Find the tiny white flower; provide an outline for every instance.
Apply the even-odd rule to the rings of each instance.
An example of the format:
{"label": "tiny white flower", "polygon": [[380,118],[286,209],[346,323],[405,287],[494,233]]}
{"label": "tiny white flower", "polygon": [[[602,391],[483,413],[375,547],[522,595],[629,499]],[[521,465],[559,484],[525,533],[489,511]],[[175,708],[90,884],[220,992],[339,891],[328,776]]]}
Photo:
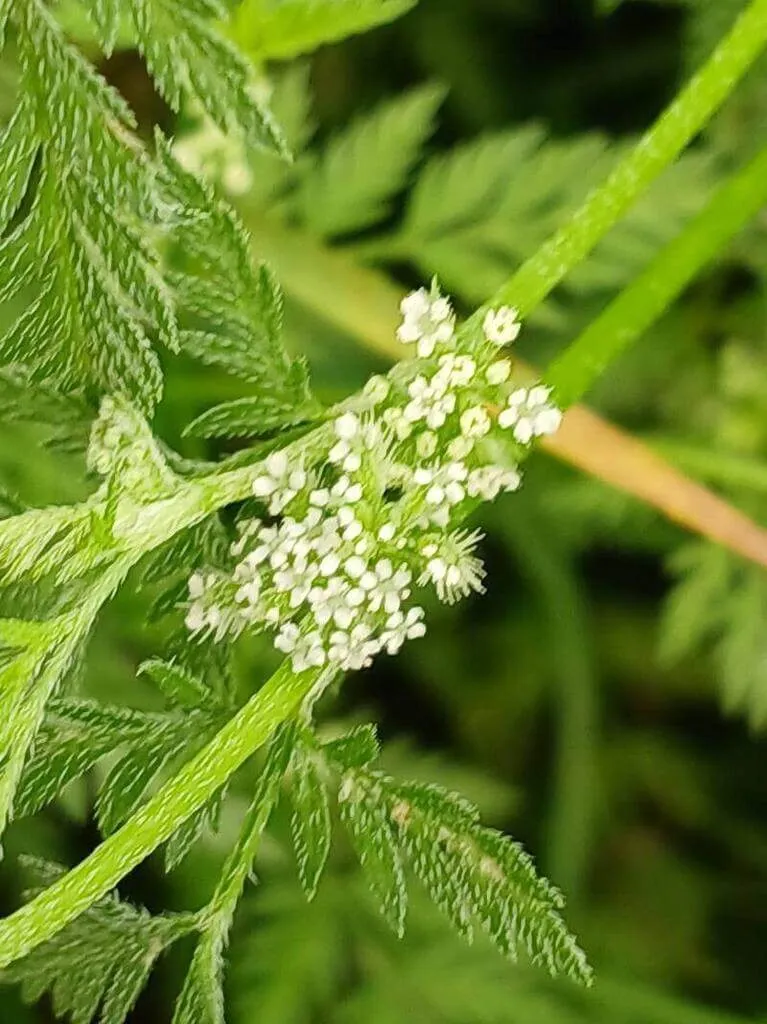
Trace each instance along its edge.
{"label": "tiny white flower", "polygon": [[378,535],[379,539],[385,543],[387,543],[393,540],[396,534],[396,529],[394,525],[390,523],[385,523],[379,530]]}
{"label": "tiny white flower", "polygon": [[511,377],[511,362],[507,359],[494,361],[486,370],[486,378],[489,384],[494,385],[499,385],[506,382]]}
{"label": "tiny white flower", "polygon": [[320,574],[326,577],[330,577],[334,575],[340,566],[340,557],[335,553],[331,553],[324,556],[320,562],[319,567]]}
{"label": "tiny white flower", "polygon": [[491,428],[491,420],[485,408],[481,406],[477,406],[466,410],[461,416],[460,421],[461,431],[464,436],[470,438],[478,438],[487,434]]}
{"label": "tiny white flower", "polygon": [[476,363],[470,356],[449,353],[439,358],[439,368],[433,379],[433,384],[446,390],[466,387],[472,382],[476,374]]}
{"label": "tiny white flower", "polygon": [[397,653],[407,639],[416,639],[425,635],[426,628],[423,622],[424,610],[419,607],[413,607],[405,615],[400,611],[393,613],[387,621],[386,628],[381,636],[381,642],[388,654],[393,655]]}
{"label": "tiny white flower", "polygon": [[479,497],[486,501],[493,501],[501,491],[515,491],[520,487],[521,477],[518,470],[489,465],[477,468],[470,473],[466,485],[468,494],[472,497]]}
{"label": "tiny white flower", "polygon": [[473,553],[482,535],[477,532],[470,534],[459,530],[440,539],[439,543],[431,542],[422,549],[425,555],[429,552],[425,569],[418,581],[420,585],[432,582],[441,601],[452,603],[474,591],[483,591],[484,570],[481,562]]}
{"label": "tiny white flower", "polygon": [[344,540],[348,542],[354,541],[362,535],[364,531],[362,524],[356,519],[346,526],[342,535]]}
{"label": "tiny white flower", "polygon": [[358,433],[360,429],[360,422],[355,414],[348,412],[335,419],[334,428],[336,434],[340,439],[348,441],[355,437]]}
{"label": "tiny white flower", "polygon": [[430,431],[425,431],[416,438],[416,451],[421,458],[429,458],[433,456],[437,449],[438,443],[438,438],[436,434]]}
{"label": "tiny white flower", "polygon": [[369,399],[373,405],[381,404],[389,395],[391,386],[388,380],[384,377],[379,375],[375,375],[368,380],[363,390],[363,394]]}
{"label": "tiny white flower", "polygon": [[408,391],[410,400],[403,410],[403,414],[406,420],[413,424],[423,419],[431,430],[437,430],[443,426],[447,418],[454,410],[456,406],[456,398],[454,394],[447,392],[443,381],[437,380],[436,375],[430,383],[424,376],[419,375],[409,384]]}
{"label": "tiny white flower", "polygon": [[442,297],[432,295],[422,288],[406,297],[402,302],[400,308],[404,320],[397,331],[398,340],[406,344],[416,343],[418,355],[423,358],[430,357],[438,345],[450,342],[453,337],[455,319],[449,301]]}
{"label": "tiny white flower", "polygon": [[374,576],[376,581],[369,600],[369,607],[374,613],[382,609],[390,615],[399,610],[400,606],[410,595],[409,587],[412,577],[410,570],[403,564],[395,570],[391,563],[387,558],[376,563]]}
{"label": "tiny white flower", "polygon": [[448,455],[454,460],[461,461],[467,457],[472,451],[474,447],[474,439],[462,435],[449,442],[447,449]]}
{"label": "tiny white flower", "polygon": [[354,579],[357,579],[361,577],[367,568],[367,564],[364,559],[356,555],[349,558],[344,564],[344,568],[347,575]]}
{"label": "tiny white flower", "polygon": [[280,451],[269,455],[265,462],[265,472],[258,475],[252,483],[252,493],[259,498],[269,498],[269,510],[271,514],[276,515],[280,513],[306,485],[307,476],[304,470],[300,467],[296,469],[290,467],[287,453]]}
{"label": "tiny white flower", "polygon": [[445,500],[445,489],[438,485],[430,487],[426,495],[426,502],[432,505],[442,505]]}
{"label": "tiny white flower", "polygon": [[483,329],[486,339],[493,344],[501,347],[514,342],[520,333],[521,325],[518,319],[518,311],[511,307],[503,306],[495,310],[488,310],[483,323]]}
{"label": "tiny white flower", "polygon": [[206,616],[204,607],[200,602],[196,602],[189,607],[185,620],[185,625],[190,632],[195,633],[203,629],[206,624]]}
{"label": "tiny white flower", "polygon": [[202,597],[205,591],[205,583],[202,574],[198,573],[194,573],[188,580],[188,590],[190,598],[194,599]]}
{"label": "tiny white flower", "polygon": [[328,461],[334,464],[338,463],[345,459],[351,450],[347,441],[342,439],[337,442],[330,450],[328,454]]}
{"label": "tiny white flower", "polygon": [[528,444],[533,438],[553,434],[559,427],[562,417],[561,411],[549,401],[550,390],[540,384],[528,390],[524,388],[517,389],[508,398],[507,405],[498,416],[498,425],[505,429],[512,429],[515,439],[521,444]]}
{"label": "tiny white flower", "polygon": [[285,623],[281,628],[277,636],[274,641],[275,648],[285,653],[290,653],[294,651],[298,643],[300,635],[300,631],[299,627],[292,623]]}
{"label": "tiny white flower", "polygon": [[310,504],[319,508],[324,508],[330,503],[330,491],[326,488],[314,489],[310,494],[309,499]]}

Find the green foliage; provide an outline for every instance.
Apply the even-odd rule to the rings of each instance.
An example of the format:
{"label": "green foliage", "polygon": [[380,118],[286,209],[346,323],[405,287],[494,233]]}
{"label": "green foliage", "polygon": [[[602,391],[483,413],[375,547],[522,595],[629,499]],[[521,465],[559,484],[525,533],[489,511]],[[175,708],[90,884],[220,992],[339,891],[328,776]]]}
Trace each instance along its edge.
{"label": "green foliage", "polygon": [[[169,915],[155,917],[120,900],[115,896],[109,896],[91,907],[75,922],[2,974],[2,981],[21,984],[25,1001],[34,1002],[50,991],[54,1011],[59,1018],[66,1016],[75,1024],[123,1024],[134,1005],[156,960],[168,946],[192,930],[196,923],[194,915]],[[64,868],[44,862],[27,859],[27,865],[42,889],[64,874]],[[30,899],[39,889],[28,892]]]}
{"label": "green foliage", "polygon": [[[542,126],[530,125],[483,137],[427,159],[409,182],[408,172],[419,162],[439,91],[424,89],[361,117],[322,147],[311,149],[295,167],[282,172],[282,183],[262,193],[257,184],[250,201],[324,239],[346,234],[348,247],[366,261],[408,261],[426,278],[436,274],[445,285],[469,303],[479,302],[497,289],[528,253],[536,249],[616,164],[626,149],[594,133],[565,140],[551,140]],[[714,180],[713,160],[704,153],[686,155],[652,186],[588,259],[569,276],[566,285],[571,298],[604,294],[630,281],[703,205]],[[388,212],[380,190],[386,180],[389,196],[407,187],[402,218],[385,233],[354,241],[348,235],[380,224]],[[288,102],[291,110],[305,111],[308,99],[297,94],[299,82],[293,77],[278,79],[274,100],[276,108]],[[550,308],[535,315],[559,326],[564,322],[562,308],[555,321]]]}
{"label": "green foliage", "polygon": [[[518,947],[523,947],[533,962],[544,966],[553,974],[562,973],[581,981],[589,981],[590,971],[583,956],[556,912],[562,905],[561,895],[548,883],[537,876],[530,858],[519,846],[500,833],[480,825],[478,809],[464,799],[436,785],[416,782],[400,783],[368,766],[376,755],[375,736],[369,729],[361,729],[323,746],[300,746],[293,760],[290,787],[294,807],[293,832],[301,881],[310,898],[314,895],[329,850],[329,824],[325,780],[329,767],[342,775],[338,795],[340,813],[368,883],[394,933],[403,935],[407,901],[404,867],[408,862],[430,897],[461,935],[470,940],[477,924],[498,949],[515,960]],[[324,760],[325,772],[317,768]]]}
{"label": "green foliage", "polygon": [[682,548],[673,559],[672,566],[680,581],[672,593],[665,616],[661,641],[661,656],[668,664],[702,650],[713,650],[719,674],[724,708],[731,713],[744,713],[754,730],[763,728],[767,719],[767,661],[763,626],[767,612],[767,585],[762,569],[741,564],[727,552],[712,545],[697,543]]}
{"label": "green foliage", "polygon": [[310,395],[306,367],[300,359],[290,359],[281,342],[283,300],[279,286],[266,264],[253,270],[249,239],[230,209],[216,199],[211,190],[176,164],[166,147],[160,142],[163,179],[177,218],[174,240],[190,264],[189,270],[173,275],[178,302],[194,323],[181,332],[181,347],[191,355],[212,366],[219,366],[243,380],[255,393],[250,397],[210,409],[187,429],[199,436],[252,436],[318,417],[319,405]]}
{"label": "green foliage", "polygon": [[296,853],[299,878],[309,900],[314,898],[331,847],[331,826],[330,809],[327,790],[320,773],[320,768],[313,759],[311,749],[299,744],[295,750],[291,761],[289,779],[289,793],[293,808],[291,823],[293,843]]}
{"label": "green foliage", "polygon": [[[85,385],[133,396],[146,411],[159,399],[162,383],[159,361],[153,346],[157,339],[174,350],[178,343],[173,296],[159,269],[157,253],[141,232],[140,224],[161,219],[151,161],[129,134],[136,121],[127,105],[65,40],[59,27],[41,0],[22,0],[6,13],[14,27],[20,73],[18,106],[0,141],[0,172],[9,185],[0,204],[0,273],[3,299],[25,298],[24,309],[0,339],[0,359],[27,364],[36,378],[68,388]],[[130,7],[139,43],[168,102],[177,108],[183,94],[194,96],[224,130],[239,126],[249,144],[281,148],[281,140],[269,117],[247,93],[247,68],[234,49],[220,38],[206,20],[221,9],[207,0],[190,5],[168,0],[135,0]],[[111,49],[119,21],[120,6],[109,0],[87,5],[107,52]]]}
{"label": "green foliage", "polygon": [[279,795],[280,786],[290,761],[294,738],[293,728],[288,725],[279,730],[270,744],[256,790],[242,827],[238,841],[224,865],[218,884],[203,917],[202,934],[198,942],[174,1013],[173,1024],[224,1024],[223,977],[223,951],[228,940],[234,914],[246,882],[252,876],[253,864],[262,835]]}
{"label": "green foliage", "polygon": [[282,59],[294,57],[311,51],[324,44],[337,41],[356,33],[362,32],[397,18],[415,5],[416,0],[245,0],[240,5],[234,20],[233,33],[239,45],[256,59]]}
{"label": "green foliage", "polygon": [[309,230],[322,237],[330,237],[362,229],[380,221],[388,214],[392,198],[405,187],[413,166],[420,157],[423,145],[432,129],[433,119],[443,94],[441,90],[426,87],[385,106],[366,117],[359,119],[342,133],[330,141],[323,151],[306,165],[301,180],[297,202],[301,217]]}
{"label": "green foliage", "polygon": [[[207,686],[180,665],[153,660],[141,668],[157,685],[169,706],[166,712],[147,713],[80,699],[52,700],[35,742],[33,753],[25,766],[22,783],[16,794],[14,811],[17,818],[37,812],[61,794],[67,785],[94,769],[108,755],[112,764],[101,783],[96,808],[98,824],[105,836],[120,826],[159,784],[160,780],[199,749],[226,721],[229,710]],[[166,844],[165,859],[167,871],[177,866],[205,829],[215,829],[226,789],[188,819]]]}
{"label": "green foliage", "polygon": [[[129,111],[63,40],[44,5],[28,0],[14,8],[0,0],[0,34],[10,13],[21,40],[21,100],[0,143],[0,169],[10,169],[0,205],[0,290],[21,313],[6,337],[12,365],[0,374],[5,421],[38,429],[55,445],[82,451],[92,399],[109,388],[88,445],[87,467],[102,479],[83,505],[26,511],[12,497],[0,499],[0,532],[3,603],[16,616],[0,622],[1,808],[20,816],[36,812],[109,757],[95,813],[104,832],[113,832],[206,741],[237,718],[228,679],[196,670],[210,657],[205,645],[181,651],[173,635],[167,645],[179,660],[145,662],[143,670],[165,700],[164,712],[148,712],[56,693],[78,676],[82,650],[100,608],[140,560],[139,583],[163,586],[150,617],[174,616],[157,631],[175,630],[190,567],[223,563],[231,539],[217,510],[250,495],[252,478],[233,471],[324,416],[309,392],[305,367],[282,347],[283,296],[268,267],[252,268],[249,238],[212,190],[178,168],[161,137],[151,158],[128,139]],[[107,1024],[124,1020],[160,950],[189,930],[201,931],[176,1011],[174,1024],[224,1024],[222,974],[232,920],[282,787],[293,805],[290,826],[301,886],[314,905],[264,935],[276,939],[259,962],[273,973],[260,1020],[402,1020],[417,991],[425,1020],[586,1020],[601,1014],[520,972],[511,990],[507,963],[490,955],[489,946],[585,982],[591,977],[583,956],[558,915],[562,899],[516,842],[482,824],[473,804],[432,783],[402,783],[373,767],[379,748],[371,728],[321,743],[305,722],[321,679],[299,715],[272,743],[240,834],[208,906],[197,916],[153,919],[109,897],[9,971],[34,996],[50,988],[56,1009],[85,1024],[99,1012]],[[286,168],[250,153],[257,179],[249,203],[288,223],[324,239],[346,238],[347,254],[441,273],[466,300],[483,299],[550,233],[621,154],[621,146],[588,134],[553,142],[542,130],[519,127],[428,159],[407,196],[438,102],[437,90],[427,88],[384,106]],[[111,51],[125,13],[161,92],[176,107],[186,89],[206,103],[208,116],[234,135],[282,149],[268,117],[248,97],[247,69],[208,21],[222,13],[212,1],[96,0],[88,6],[104,50]],[[742,682],[762,656],[760,628],[766,606],[761,578],[707,552],[691,560],[688,579],[678,594],[669,658],[718,635],[731,705],[750,704],[755,722],[765,715],[762,683]],[[683,161],[568,281],[571,298],[621,287],[699,207],[716,172],[706,150]],[[203,394],[209,379],[227,395],[241,385],[249,394],[212,408],[188,428],[190,436],[231,438],[277,436],[217,467],[179,457],[154,436],[142,412],[153,409],[162,384],[153,346],[162,338],[204,366],[189,372]],[[241,5],[234,33],[259,29],[252,50],[263,57],[310,47],[406,9],[407,3],[288,2]],[[366,914],[353,885],[339,893],[331,856],[331,792],[338,784],[341,822],[394,934],[401,934],[409,901],[417,931],[413,955],[391,954],[390,936],[365,920],[366,939],[352,917]],[[166,868],[175,867],[218,817],[226,787],[193,811],[165,845]],[[474,951],[457,956],[441,932],[421,933],[425,916],[405,885],[409,872],[463,938],[481,938]],[[494,671],[493,685],[543,718],[545,686],[526,686],[524,644],[512,671]],[[275,99],[300,150],[308,137],[307,98],[295,73]],[[610,1020],[661,1019],[685,1019],[685,1008],[640,997],[604,1009]],[[506,717],[487,701],[488,711],[453,715],[455,733],[477,729],[483,754]],[[30,42],[49,44],[68,81],[36,76]],[[443,663],[445,689],[456,674],[448,656],[414,660],[425,694]],[[142,627],[124,626],[129,658],[144,649],[145,599],[132,596]],[[49,926],[62,921],[57,871],[47,871]],[[260,656],[239,650],[243,690],[262,674]],[[268,689],[263,711],[272,728],[298,705],[274,703]],[[59,102],[71,90],[62,139],[50,137]],[[466,665],[482,681],[487,647],[480,641]],[[574,582],[558,603],[547,595],[555,621],[578,596]],[[388,220],[389,235],[349,239]],[[155,245],[168,243],[170,270],[162,270]],[[605,771],[605,789],[620,788],[621,774]],[[353,970],[341,959],[353,929]],[[617,961],[630,941],[615,928]],[[531,558],[529,572],[546,574],[545,560]],[[309,937],[294,921],[321,922]],[[114,847],[133,843],[130,826]],[[329,886],[336,916],[326,913]]]}

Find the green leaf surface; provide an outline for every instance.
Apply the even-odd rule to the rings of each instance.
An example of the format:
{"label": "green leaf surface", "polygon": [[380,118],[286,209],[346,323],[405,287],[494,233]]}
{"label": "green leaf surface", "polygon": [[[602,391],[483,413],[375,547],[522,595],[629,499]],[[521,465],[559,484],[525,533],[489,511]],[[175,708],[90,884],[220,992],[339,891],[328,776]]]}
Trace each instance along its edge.
{"label": "green leaf surface", "polygon": [[309,900],[314,898],[329,853],[331,840],[331,822],[327,788],[316,763],[312,759],[312,750],[299,743],[293,755],[288,781],[288,790],[293,809],[291,820],[291,831],[298,867],[299,878]]}
{"label": "green leaf surface", "polygon": [[297,202],[304,222],[313,234],[326,238],[366,228],[388,215],[393,198],[403,189],[433,127],[434,116],[443,97],[443,89],[427,86],[397,99],[360,118],[331,140],[303,171]]}
{"label": "green leaf surface", "polygon": [[363,32],[399,17],[415,5],[416,0],[245,0],[240,5],[233,20],[232,35],[239,45],[257,60],[292,58],[312,51],[325,44],[335,42],[354,34]]}
{"label": "green leaf surface", "polygon": [[[173,915],[154,917],[110,895],[92,906],[80,917],[47,943],[1,974],[0,981],[20,984],[26,1001],[37,1001],[46,991],[50,991],[56,1016],[69,1017],[73,1024],[124,1024],[145,983],[153,964],[164,950],[194,926],[192,915]],[[64,870],[56,865],[28,858],[27,867],[42,887],[50,884],[63,875]]]}
{"label": "green leaf surface", "polygon": [[407,893],[402,862],[393,825],[386,806],[382,800],[376,782],[358,774],[350,773],[344,777],[339,794],[341,819],[346,827],[370,887],[386,919],[396,934],[401,937],[404,933],[407,904]]}

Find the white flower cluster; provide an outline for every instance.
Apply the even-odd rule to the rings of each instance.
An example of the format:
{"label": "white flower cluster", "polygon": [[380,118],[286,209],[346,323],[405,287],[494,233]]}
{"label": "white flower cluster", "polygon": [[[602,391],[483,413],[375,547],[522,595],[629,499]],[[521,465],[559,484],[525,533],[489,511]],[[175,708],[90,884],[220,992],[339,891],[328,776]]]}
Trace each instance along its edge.
{"label": "white flower cluster", "polygon": [[[368,666],[378,652],[397,653],[405,641],[425,634],[423,608],[410,604],[413,585],[433,587],[439,599],[450,603],[482,588],[483,566],[474,553],[481,536],[453,528],[474,501],[491,499],[518,488],[522,477],[513,462],[498,464],[506,429],[519,447],[558,428],[560,416],[544,386],[522,389],[511,386],[511,361],[497,358],[497,347],[511,343],[520,331],[516,312],[506,306],[486,313],[480,340],[469,340],[460,352],[451,303],[434,289],[417,291],[403,301],[399,340],[416,345],[421,362],[370,381],[358,401],[335,419],[325,458],[308,465],[281,452],[270,454],[253,480],[253,494],[266,508],[273,522],[246,522],[231,552],[237,563],[228,580],[214,574],[192,576],[187,624],[193,632],[255,627],[274,631],[274,647],[290,656],[295,671],[318,667],[357,669]],[[220,595],[229,586],[229,601]]]}
{"label": "white flower cluster", "polygon": [[539,385],[529,389],[521,388],[517,389],[508,396],[506,407],[498,415],[498,425],[505,429],[511,429],[516,440],[521,444],[529,444],[533,438],[554,434],[558,429],[562,418],[561,411],[550,403],[550,389]]}

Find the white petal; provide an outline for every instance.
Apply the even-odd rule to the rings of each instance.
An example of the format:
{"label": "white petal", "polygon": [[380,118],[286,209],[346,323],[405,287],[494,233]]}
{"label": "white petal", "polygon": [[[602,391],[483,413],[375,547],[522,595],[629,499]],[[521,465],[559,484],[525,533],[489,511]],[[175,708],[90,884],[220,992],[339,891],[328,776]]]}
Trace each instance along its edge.
{"label": "white petal", "polygon": [[350,440],[359,432],[360,424],[357,416],[350,412],[347,412],[335,420],[334,427],[336,435],[343,440]]}

